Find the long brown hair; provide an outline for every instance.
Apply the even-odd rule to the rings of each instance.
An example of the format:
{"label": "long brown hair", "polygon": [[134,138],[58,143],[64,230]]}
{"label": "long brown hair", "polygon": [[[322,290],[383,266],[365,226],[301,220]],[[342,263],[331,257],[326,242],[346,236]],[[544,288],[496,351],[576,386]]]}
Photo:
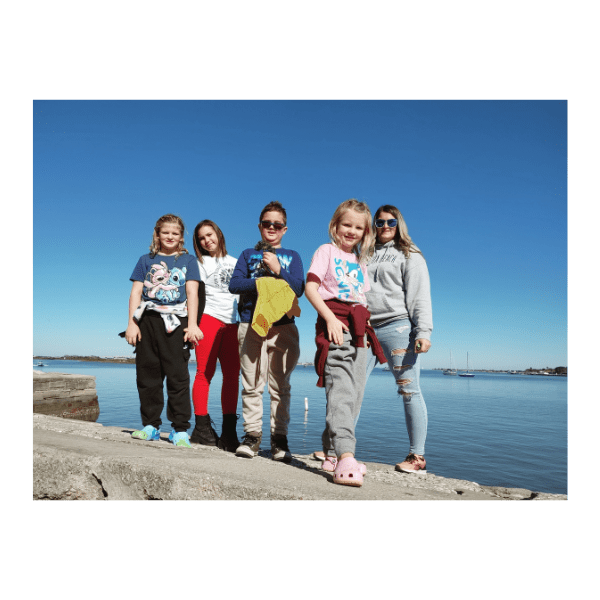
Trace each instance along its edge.
{"label": "long brown hair", "polygon": [[401,213],[394,205],[383,205],[377,209],[373,221],[377,220],[382,212],[390,213],[397,219],[398,223],[394,239],[394,246],[397,250],[402,251],[407,259],[410,257],[410,252],[417,252],[423,254],[414,243],[409,235],[407,226]]}
{"label": "long brown hair", "polygon": [[161,245],[158,235],[162,226],[167,223],[179,226],[181,233],[181,238],[176,253],[176,258],[183,253],[189,253],[184,247],[184,237],[185,227],[183,221],[179,216],[169,213],[159,218],[155,225],[153,233],[152,242],[150,246],[150,254],[153,256],[161,251]]}
{"label": "long brown hair", "polygon": [[198,234],[200,229],[205,226],[211,227],[216,232],[218,243],[218,247],[216,257],[225,257],[227,254],[225,239],[224,235],[216,223],[211,220],[205,219],[197,224],[194,230],[193,243],[195,253],[200,263],[203,263],[203,256],[210,256],[209,252],[202,248],[198,241]]}
{"label": "long brown hair", "polygon": [[352,252],[357,256],[359,263],[366,264],[373,253],[375,238],[374,230],[370,210],[367,204],[354,199],[350,199],[341,203],[337,208],[329,224],[329,236],[332,243],[338,247],[341,247],[336,233],[337,227],[344,215],[349,209],[364,215],[365,219],[365,229],[363,237],[359,243],[353,247]]}

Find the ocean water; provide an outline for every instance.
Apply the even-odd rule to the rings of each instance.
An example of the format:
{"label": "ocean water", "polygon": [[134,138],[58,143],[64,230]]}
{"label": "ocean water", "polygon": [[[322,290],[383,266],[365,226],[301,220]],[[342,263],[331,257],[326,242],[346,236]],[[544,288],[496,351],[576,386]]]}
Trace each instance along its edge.
{"label": "ocean water", "polygon": [[[567,494],[567,378],[484,373],[477,373],[474,378],[447,377],[438,371],[422,370],[421,385],[428,411],[428,430],[425,452],[428,471],[440,476],[474,481],[480,484],[530,489],[539,492]],[[356,457],[361,460],[392,465],[405,459],[409,446],[402,403],[391,373],[376,369],[369,378],[356,431],[357,442]],[[100,408],[98,423],[135,429],[141,426],[134,365],[78,361],[46,360],[47,367],[33,367],[42,371],[95,375]],[[291,414],[288,438],[292,454],[309,454],[321,448],[320,438],[325,421],[325,396],[323,388],[317,388],[314,368],[298,366],[291,377],[292,391]],[[209,412],[220,434],[222,420],[220,397],[222,376],[218,367],[210,391]],[[264,393],[263,432],[269,432],[268,392]],[[171,431],[164,408],[162,430]],[[190,363],[189,368],[192,382],[195,374],[195,363]],[[243,435],[242,418],[238,422],[238,436]],[[264,436],[262,447],[268,449],[268,436]],[[241,394],[237,411],[241,418]],[[305,397],[309,410],[305,412]]]}

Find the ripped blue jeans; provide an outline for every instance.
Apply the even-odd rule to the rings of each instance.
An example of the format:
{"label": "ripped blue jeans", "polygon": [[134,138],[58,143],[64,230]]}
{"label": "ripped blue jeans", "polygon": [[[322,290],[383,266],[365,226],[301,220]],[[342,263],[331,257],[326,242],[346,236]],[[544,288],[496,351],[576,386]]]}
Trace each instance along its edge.
{"label": "ripped blue jeans", "polygon": [[[420,354],[415,354],[415,332],[409,319],[401,319],[379,327],[373,327],[388,361],[387,365],[396,381],[398,395],[403,399],[406,424],[410,443],[410,453],[424,455],[424,449],[427,430],[427,411],[425,403],[420,387]],[[367,379],[371,373],[377,361],[375,356],[370,351],[367,369]]]}

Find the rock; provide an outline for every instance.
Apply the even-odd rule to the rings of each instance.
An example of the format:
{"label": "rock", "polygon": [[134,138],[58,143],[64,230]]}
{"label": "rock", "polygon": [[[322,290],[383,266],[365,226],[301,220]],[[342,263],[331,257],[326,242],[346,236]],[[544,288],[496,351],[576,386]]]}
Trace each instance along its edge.
{"label": "rock", "polygon": [[320,469],[320,462],[307,456],[294,455],[291,465],[272,461],[269,451],[263,450],[254,459],[245,459],[212,447],[193,445],[192,449],[176,447],[169,443],[165,432],[156,443],[131,439],[132,428],[106,427],[97,423],[33,414],[33,498],[41,500],[201,500],[513,500],[517,499],[566,500],[567,496],[482,486],[472,482],[440,477],[430,473],[420,476],[396,472],[393,466],[366,462],[368,470],[363,486],[356,488],[333,484],[333,476]]}
{"label": "rock", "polygon": [[100,413],[96,388],[96,377],[88,375],[78,375],[58,373],[47,373],[33,370],[33,412],[37,413],[87,421],[96,421]]}

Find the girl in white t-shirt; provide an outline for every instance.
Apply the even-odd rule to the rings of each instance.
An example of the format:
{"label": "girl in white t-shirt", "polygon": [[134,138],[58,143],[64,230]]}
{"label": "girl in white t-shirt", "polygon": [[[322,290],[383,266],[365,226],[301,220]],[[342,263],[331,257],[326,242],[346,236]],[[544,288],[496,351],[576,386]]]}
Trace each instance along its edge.
{"label": "girl in white t-shirt", "polygon": [[[227,254],[224,235],[216,223],[210,220],[203,220],[195,227],[193,241],[201,278],[205,285],[206,303],[200,324],[200,328],[204,335],[200,343],[195,347],[197,370],[192,390],[192,396],[196,424],[191,436],[191,442],[211,446],[218,446],[226,451],[235,452],[239,445],[236,430],[240,364],[238,350],[237,331],[238,327],[237,308],[238,296],[229,292],[229,282],[237,261],[234,257]],[[222,434],[219,439],[214,429],[208,410],[208,401],[210,384],[215,372],[218,358],[223,376],[221,399],[223,418]]]}
{"label": "girl in white t-shirt", "polygon": [[322,438],[324,452],[329,455],[323,465],[324,470],[333,471],[335,483],[359,487],[367,468],[354,459],[356,441],[354,423],[360,409],[366,381],[367,336],[373,348],[374,334],[370,326],[365,294],[370,288],[365,264],[373,251],[374,235],[370,210],[365,203],[351,198],[338,206],[330,223],[329,234],[332,243],[320,246],[314,254],[307,278],[306,296],[318,313],[315,366],[319,377],[318,386],[325,387],[327,400],[326,427]]}

